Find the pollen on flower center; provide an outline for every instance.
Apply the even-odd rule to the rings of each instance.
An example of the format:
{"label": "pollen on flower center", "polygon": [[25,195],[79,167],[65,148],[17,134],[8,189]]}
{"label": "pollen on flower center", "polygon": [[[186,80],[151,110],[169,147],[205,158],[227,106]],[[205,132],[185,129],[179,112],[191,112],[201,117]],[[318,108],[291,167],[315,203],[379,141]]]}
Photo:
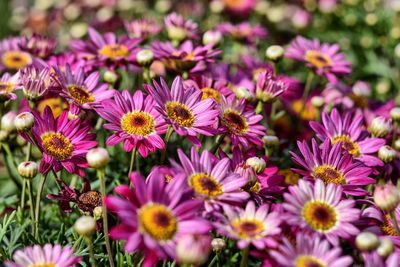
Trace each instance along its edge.
{"label": "pollen on flower center", "polygon": [[305,255],[299,255],[295,260],[295,266],[298,267],[325,267],[327,266],[324,262],[317,258],[313,256]]}
{"label": "pollen on flower center", "polygon": [[139,210],[139,219],[141,230],[148,234],[153,238],[159,241],[164,241],[169,240],[173,238],[177,230],[177,219],[166,205],[158,204],[151,203],[146,205]]}
{"label": "pollen on flower center", "polygon": [[302,211],[302,215],[304,219],[311,228],[317,231],[323,232],[330,231],[336,224],[338,220],[337,215],[336,209],[327,203],[319,201],[308,201],[304,206]]}
{"label": "pollen on flower center", "polygon": [[262,221],[255,219],[234,219],[231,223],[234,228],[236,233],[243,239],[257,239],[258,237],[264,229],[264,225]]}
{"label": "pollen on flower center", "polygon": [[306,52],[305,56],[305,60],[315,67],[319,69],[327,68],[328,67],[332,66],[332,59],[328,56],[319,51],[310,50]]}
{"label": "pollen on flower center", "polygon": [[11,69],[19,69],[23,68],[32,63],[32,59],[30,55],[28,53],[21,51],[6,51],[2,56],[2,62],[6,68]]}
{"label": "pollen on flower center", "polygon": [[0,94],[6,94],[12,91],[14,85],[12,83],[0,82]]}
{"label": "pollen on flower center", "polygon": [[153,116],[146,112],[140,111],[133,111],[135,112],[126,113],[121,119],[121,128],[127,133],[133,135],[142,136],[144,137],[149,135],[154,132],[155,128],[155,120]]}
{"label": "pollen on flower center", "polygon": [[64,134],[59,133],[47,132],[41,136],[42,142],[43,147],[45,151],[45,153],[52,156],[58,160],[65,160],[71,157],[73,150],[73,146],[68,138],[63,135]]}
{"label": "pollen on flower center", "polygon": [[241,115],[236,111],[230,109],[226,109],[223,114],[222,123],[228,128],[231,133],[240,134],[238,135],[243,134],[247,132],[248,130],[248,124],[246,118]]}
{"label": "pollen on flower center", "polygon": [[191,110],[185,105],[181,103],[177,102],[167,102],[165,108],[166,106],[166,111],[168,118],[174,121],[181,126],[186,127],[192,127],[194,123],[195,119],[193,114]]}
{"label": "pollen on flower center", "polygon": [[111,59],[120,58],[124,58],[128,56],[129,56],[129,52],[128,48],[124,45],[118,44],[109,44],[104,46],[99,50],[99,54],[100,54]]}
{"label": "pollen on flower center", "polygon": [[324,165],[318,166],[315,167],[312,174],[314,178],[319,179],[320,179],[326,183],[333,183],[337,185],[341,185],[346,183],[346,181],[343,173],[329,165],[325,164]]}
{"label": "pollen on flower center", "polygon": [[189,183],[196,193],[202,195],[209,197],[213,197],[221,195],[223,193],[222,186],[214,177],[205,173],[197,173],[189,177]]}
{"label": "pollen on flower center", "polygon": [[397,236],[397,233],[395,229],[390,223],[390,221],[391,219],[389,214],[385,214],[383,218],[383,221],[380,226],[381,231],[386,235],[391,236]]}
{"label": "pollen on flower center", "polygon": [[52,262],[45,262],[41,263],[36,263],[28,265],[28,267],[57,267],[55,266],[57,265]]}
{"label": "pollen on flower center", "polygon": [[360,152],[358,144],[351,139],[350,136],[346,135],[339,135],[341,136],[337,136],[332,139],[332,143],[335,144],[338,142],[341,142],[342,146],[342,148],[348,152],[349,153],[356,157],[360,155]]}
{"label": "pollen on flower center", "polygon": [[216,102],[220,103],[221,97],[220,93],[216,90],[212,88],[206,87],[201,89],[202,93],[202,100],[210,98],[214,99]]}
{"label": "pollen on flower center", "polygon": [[84,104],[87,103],[92,102],[95,100],[93,95],[87,91],[85,87],[84,86],[74,85],[70,85],[69,84],[68,89],[72,98],[80,104]]}

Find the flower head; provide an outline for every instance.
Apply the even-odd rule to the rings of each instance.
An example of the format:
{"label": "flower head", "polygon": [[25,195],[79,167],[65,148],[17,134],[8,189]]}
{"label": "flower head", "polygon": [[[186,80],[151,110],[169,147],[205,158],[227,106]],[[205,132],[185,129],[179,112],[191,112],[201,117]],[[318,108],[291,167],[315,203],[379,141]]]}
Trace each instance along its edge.
{"label": "flower head", "polygon": [[49,68],[45,67],[41,69],[32,66],[24,69],[20,70],[20,81],[25,95],[28,99],[32,100],[36,100],[42,97],[47,94],[54,82],[54,81]]}
{"label": "flower head", "polygon": [[126,30],[130,38],[140,38],[145,39],[149,38],[149,37],[157,34],[161,31],[161,27],[154,21],[149,19],[143,18],[145,19],[141,19],[130,21],[125,21],[124,24]]}
{"label": "flower head", "polygon": [[266,37],[267,36],[267,32],[265,28],[260,25],[251,25],[251,24],[247,22],[243,22],[241,23],[236,25],[229,23],[223,23],[218,26],[218,30],[222,32],[225,35],[231,36],[231,37],[240,41],[241,41],[252,44],[253,43],[258,39],[262,39]]}
{"label": "flower head", "polygon": [[288,86],[283,79],[279,79],[278,77],[274,77],[273,73],[269,71],[262,71],[259,75],[257,80],[256,97],[258,99],[264,102],[273,102],[278,96],[282,94],[287,90]]}
{"label": "flower head", "polygon": [[8,74],[10,73],[5,73],[1,76],[0,81],[0,102],[3,102],[11,100],[12,101],[17,99],[17,95],[14,93],[16,89],[21,89],[20,78],[19,72],[13,75]]}
{"label": "flower head", "polygon": [[199,38],[198,29],[198,25],[191,20],[190,19],[186,20],[180,15],[174,12],[165,17],[164,21],[166,30],[167,30],[169,38],[173,40],[175,40],[179,42],[187,38],[194,39],[195,39]]}
{"label": "flower head", "polygon": [[27,52],[22,50],[20,46],[23,38],[15,37],[5,39],[0,42],[0,70],[16,71],[29,66],[34,63],[34,58],[31,54]]}

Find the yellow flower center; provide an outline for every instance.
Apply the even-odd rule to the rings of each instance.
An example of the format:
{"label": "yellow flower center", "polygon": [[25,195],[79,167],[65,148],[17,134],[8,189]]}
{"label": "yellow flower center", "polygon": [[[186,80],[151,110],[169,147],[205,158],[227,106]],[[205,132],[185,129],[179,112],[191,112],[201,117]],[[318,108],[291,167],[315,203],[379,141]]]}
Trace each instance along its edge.
{"label": "yellow flower center", "polygon": [[295,260],[295,267],[325,267],[327,266],[324,262],[317,258],[313,256],[305,255],[299,255]]}
{"label": "yellow flower center", "polygon": [[191,175],[189,178],[189,183],[196,193],[204,196],[211,197],[215,197],[220,195],[223,193],[222,186],[215,178],[208,174],[204,173],[198,173]]}
{"label": "yellow flower center", "polygon": [[282,175],[284,176],[284,180],[285,184],[290,185],[294,185],[298,184],[300,177],[297,173],[295,173],[289,169],[284,169],[286,170],[281,170],[277,173],[280,175]]}
{"label": "yellow flower center", "polygon": [[[37,107],[38,111],[42,114],[43,113],[46,106],[49,106],[51,109],[54,117],[56,118],[61,114],[63,110],[67,108],[69,106],[64,102],[60,101],[60,99],[56,97],[52,98],[47,98],[39,102]],[[60,106],[60,102],[62,102],[62,107]]]}
{"label": "yellow flower center", "polygon": [[332,143],[335,144],[338,142],[341,142],[342,144],[342,148],[354,156],[357,157],[360,155],[360,152],[358,144],[351,139],[350,136],[346,135],[339,135],[341,136],[337,136],[332,139]]}
{"label": "yellow flower center", "polygon": [[177,219],[167,206],[161,204],[157,204],[151,203],[146,205],[139,210],[139,219],[141,230],[143,231],[158,241],[165,241],[169,240],[173,238],[177,230]]}
{"label": "yellow flower center", "polygon": [[295,113],[299,114],[299,115],[301,119],[309,121],[314,120],[316,120],[317,109],[312,105],[308,103],[306,104],[304,108],[303,109],[304,102],[300,99],[301,100],[296,100],[292,102],[292,107]]}
{"label": "yellow flower center", "polygon": [[226,109],[223,114],[222,123],[228,128],[230,132],[238,135],[242,135],[248,131],[248,126],[247,119],[236,111],[231,109]]}
{"label": "yellow flower center", "polygon": [[121,128],[127,133],[133,135],[141,136],[145,137],[149,135],[154,132],[155,128],[155,120],[153,116],[146,112],[140,111],[133,111],[135,112],[126,113],[121,119]]}
{"label": "yellow flower center", "polygon": [[326,164],[320,166],[316,166],[313,171],[312,176],[317,179],[321,179],[325,183],[333,183],[337,185],[341,185],[346,184],[346,181],[343,173],[339,171],[331,166]]}
{"label": "yellow flower center", "polygon": [[243,239],[258,239],[262,237],[260,234],[261,234],[264,229],[264,225],[262,221],[252,218],[240,218],[238,219],[234,219],[231,223],[234,229],[235,233],[236,233]]}
{"label": "yellow flower center", "polygon": [[324,202],[318,201],[313,200],[306,203],[303,208],[302,213],[303,218],[312,229],[316,231],[323,232],[327,232],[331,230],[336,224],[338,220],[336,211],[334,207]]}
{"label": "yellow flower center", "polygon": [[85,87],[84,86],[74,85],[69,85],[68,88],[70,94],[73,99],[80,104],[84,104],[86,103],[93,102],[95,99],[93,95],[87,91]]}
{"label": "yellow flower center", "polygon": [[1,82],[0,83],[0,94],[6,94],[10,93],[13,89],[14,85],[13,83]]}
{"label": "yellow flower center", "polygon": [[257,181],[250,187],[249,191],[253,193],[257,193],[259,192],[261,188],[261,184]]}
{"label": "yellow flower center", "polygon": [[31,64],[32,62],[32,58],[29,53],[28,53],[21,51],[6,51],[2,56],[2,62],[5,67],[9,69],[13,69],[15,70],[23,68]]}
{"label": "yellow flower center", "polygon": [[310,50],[306,52],[305,56],[305,60],[312,65],[317,68],[320,69],[326,68],[332,66],[332,59],[327,55],[319,51]]}
{"label": "yellow flower center", "polygon": [[183,127],[192,127],[195,121],[195,118],[191,110],[185,105],[181,103],[177,102],[167,102],[165,108],[166,106],[166,110],[167,116],[168,118],[174,121],[178,124]]}
{"label": "yellow flower center", "polygon": [[221,97],[220,93],[216,90],[212,88],[211,88],[206,87],[201,89],[202,93],[202,100],[210,98],[214,99],[217,103],[220,103]]}
{"label": "yellow flower center", "polygon": [[383,219],[384,219],[380,226],[381,231],[385,234],[383,235],[393,236],[397,236],[397,233],[395,229],[390,223],[390,221],[391,219],[389,214],[385,214]]}
{"label": "yellow flower center", "polygon": [[56,264],[52,262],[44,262],[42,263],[34,263],[29,265],[28,267],[56,267]]}
{"label": "yellow flower center", "polygon": [[226,6],[230,8],[239,8],[246,4],[248,2],[245,0],[225,0],[223,1],[224,5],[225,6]]}
{"label": "yellow flower center", "polygon": [[99,50],[99,54],[100,54],[111,59],[120,58],[124,58],[129,56],[129,52],[128,48],[124,45],[118,44],[109,44],[104,46]]}
{"label": "yellow flower center", "polygon": [[65,160],[71,157],[73,150],[73,146],[68,138],[66,137],[62,134],[61,133],[47,132],[41,136],[42,142],[43,147],[45,151],[45,153],[52,156],[58,160]]}

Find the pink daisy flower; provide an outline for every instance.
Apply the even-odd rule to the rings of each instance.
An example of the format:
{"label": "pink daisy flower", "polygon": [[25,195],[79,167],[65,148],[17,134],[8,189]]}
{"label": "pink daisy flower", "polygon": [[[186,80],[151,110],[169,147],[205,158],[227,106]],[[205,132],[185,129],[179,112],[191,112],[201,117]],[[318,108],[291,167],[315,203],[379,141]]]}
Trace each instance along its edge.
{"label": "pink daisy flower", "polygon": [[273,72],[271,71],[262,71],[259,75],[257,81],[256,94],[256,98],[264,102],[271,102],[275,101],[277,97],[284,93],[288,88],[288,84],[286,84],[284,80],[274,76]]}
{"label": "pink daisy flower", "polygon": [[288,239],[284,238],[282,243],[277,250],[270,251],[271,256],[283,267],[302,266],[318,266],[341,267],[346,267],[351,265],[353,261],[350,256],[342,256],[342,251],[340,247],[331,247],[328,241],[324,240],[317,236],[315,237],[309,236],[299,233],[296,237],[294,244],[289,241]]}
{"label": "pink daisy flower", "polygon": [[368,177],[371,173],[371,168],[367,167],[360,162],[355,162],[350,154],[346,153],[342,153],[342,143],[337,143],[332,146],[330,140],[325,140],[320,148],[314,138],[312,141],[312,152],[305,141],[301,142],[297,142],[299,148],[302,156],[297,155],[291,152],[292,160],[304,169],[292,169],[296,172],[302,175],[307,179],[314,180],[322,180],[325,184],[332,183],[343,186],[343,189],[346,194],[355,195],[366,195],[368,192],[360,187],[376,183],[375,179]]}
{"label": "pink daisy flower", "polygon": [[126,31],[128,34],[130,38],[138,38],[147,39],[152,36],[158,34],[161,30],[161,28],[155,21],[145,18],[144,19],[140,19],[132,21],[125,21],[124,24]]}
{"label": "pink daisy flower", "polygon": [[314,185],[304,180],[300,180],[298,185],[289,187],[289,193],[285,193],[283,206],[286,211],[286,222],[290,225],[298,227],[308,232],[317,234],[326,238],[329,242],[335,246],[339,244],[339,239],[347,239],[358,234],[359,231],[352,223],[358,220],[360,215],[360,211],[354,207],[356,202],[351,199],[342,200],[342,187],[331,184],[325,185],[321,180],[317,180]]}
{"label": "pink daisy flower", "polygon": [[168,33],[168,35],[171,39],[181,41],[187,38],[194,39],[198,39],[199,37],[198,29],[198,25],[191,20],[190,19],[186,20],[180,15],[174,12],[168,15],[164,18],[165,27]]}
{"label": "pink daisy flower", "polygon": [[14,93],[16,89],[21,89],[20,78],[19,72],[13,75],[8,74],[10,73],[5,73],[1,76],[0,81],[0,102],[3,102],[11,100],[12,101],[17,99],[17,95]]}
{"label": "pink daisy flower", "polygon": [[257,208],[256,207],[253,201],[249,201],[244,209],[240,208],[234,208],[228,205],[224,206],[224,211],[225,215],[218,221],[214,223],[216,230],[232,239],[238,240],[238,246],[241,250],[252,244],[258,249],[264,249],[267,247],[273,247],[277,245],[277,243],[274,238],[282,232],[279,226],[281,223],[280,214],[276,212],[269,212],[269,206],[265,204]]}
{"label": "pink daisy flower", "polygon": [[81,257],[74,256],[72,248],[68,247],[62,247],[59,245],[46,244],[42,247],[37,245],[26,247],[22,250],[18,250],[14,253],[13,258],[13,262],[9,261],[5,263],[6,267],[16,267],[39,266],[46,266],[69,267],[74,267],[81,262]]}
{"label": "pink daisy flower", "polygon": [[378,158],[370,154],[374,154],[387,142],[381,138],[373,138],[369,137],[369,133],[363,129],[363,115],[360,113],[345,112],[341,117],[337,109],[333,109],[329,115],[324,111],[322,114],[322,124],[317,122],[310,122],[311,128],[315,131],[318,138],[323,141],[327,139],[331,140],[332,144],[340,142],[343,149],[368,166],[382,166],[383,162]]}
{"label": "pink daisy flower", "polygon": [[81,167],[87,167],[87,163],[85,157],[89,149],[97,145],[94,134],[89,133],[91,127],[79,119],[68,121],[68,111],[64,111],[57,119],[55,119],[50,108],[47,105],[42,116],[34,111],[35,123],[32,129],[33,140],[25,133],[20,133],[24,138],[33,144],[36,144],[43,153],[43,158],[40,164],[40,172],[46,174],[53,168],[57,172],[64,168],[71,173],[75,173],[81,176],[86,175]]}
{"label": "pink daisy flower", "polygon": [[136,91],[132,97],[126,89],[121,93],[116,90],[114,100],[106,100],[102,102],[102,106],[96,110],[100,116],[109,122],[104,125],[104,128],[116,132],[106,140],[106,144],[112,146],[124,141],[124,150],[128,152],[137,147],[139,152],[143,157],[147,157],[149,151],[153,152],[157,149],[165,149],[165,144],[160,135],[165,133],[167,129],[165,122],[161,115],[155,108],[154,99],[150,96],[144,96],[141,90]]}
{"label": "pink daisy flower", "polygon": [[133,184],[133,188],[126,185],[122,185],[115,188],[115,192],[124,197],[107,196],[105,201],[108,209],[117,214],[120,220],[120,224],[112,229],[110,234],[113,239],[126,240],[125,247],[125,252],[130,252],[143,251],[145,256],[144,266],[153,266],[160,259],[165,259],[169,257],[175,258],[177,240],[182,236],[186,234],[202,234],[210,231],[210,226],[208,222],[196,216],[196,214],[202,205],[202,201],[184,198],[185,188],[186,181],[183,176],[175,177],[167,185],[163,176],[155,174],[149,177],[146,183],[144,178],[137,174],[135,174],[130,177]]}
{"label": "pink daisy flower", "polygon": [[0,43],[0,71],[7,70],[12,71],[16,71],[22,69],[31,65],[34,63],[34,56],[29,53],[21,49],[21,43],[23,39],[20,37],[12,37],[2,40]]}
{"label": "pink daisy flower", "polygon": [[299,36],[291,43],[291,45],[286,51],[285,56],[295,60],[305,62],[307,66],[313,69],[317,75],[326,77],[331,82],[336,84],[337,80],[336,75],[343,75],[351,73],[351,63],[345,60],[344,54],[338,52],[340,48],[337,44],[332,45],[324,43],[322,45],[318,39],[309,40]]}
{"label": "pink daisy flower", "polygon": [[218,26],[218,30],[225,35],[231,36],[231,37],[240,41],[246,42],[250,44],[254,43],[256,40],[265,38],[267,36],[267,32],[265,28],[263,26],[259,25],[251,25],[251,24],[247,22],[243,22],[236,25],[229,23],[223,23]]}
{"label": "pink daisy flower", "polygon": [[216,131],[213,127],[216,122],[218,114],[218,110],[213,109],[216,102],[210,99],[201,100],[202,96],[202,92],[192,87],[185,89],[181,77],[177,76],[174,80],[170,90],[164,79],[160,78],[160,84],[153,80],[154,87],[150,85],[145,85],[145,89],[153,96],[156,102],[155,108],[160,112],[176,133],[182,136],[186,136],[191,142],[197,146],[201,146],[201,144],[197,137],[197,134],[202,134],[208,136],[215,135]]}

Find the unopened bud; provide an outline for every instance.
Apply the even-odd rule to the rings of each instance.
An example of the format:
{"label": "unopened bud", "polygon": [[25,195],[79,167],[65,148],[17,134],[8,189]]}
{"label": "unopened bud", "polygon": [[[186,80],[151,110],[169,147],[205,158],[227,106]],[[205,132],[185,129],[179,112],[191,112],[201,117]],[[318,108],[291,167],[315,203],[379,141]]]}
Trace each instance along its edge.
{"label": "unopened bud", "polygon": [[32,129],[33,125],[34,125],[35,119],[32,113],[28,112],[24,112],[17,115],[14,120],[15,128],[16,126],[17,131],[26,132]]}
{"label": "unopened bud", "polygon": [[384,137],[390,133],[392,128],[392,126],[390,120],[385,118],[381,116],[380,116],[373,119],[368,129],[371,134],[375,137]]}
{"label": "unopened bud", "polygon": [[267,59],[271,60],[272,61],[276,61],[282,58],[285,52],[283,47],[278,45],[271,45],[273,46],[269,46],[266,51],[266,55]]}
{"label": "unopened bud", "polygon": [[390,115],[393,121],[398,122],[400,122],[400,107],[396,107],[392,109],[391,108]]}
{"label": "unopened bud", "polygon": [[262,137],[262,140],[265,146],[269,147],[273,147],[279,145],[279,140],[277,136],[269,135],[267,135]]}
{"label": "unopened bud", "polygon": [[109,163],[110,159],[108,152],[105,148],[98,147],[100,148],[96,148],[90,149],[87,153],[86,158],[88,163],[90,167],[97,169],[101,169],[103,168]]}
{"label": "unopened bud", "polygon": [[154,55],[152,51],[148,49],[144,49],[140,51],[139,51],[136,56],[136,59],[139,64],[143,66],[148,66],[152,63],[154,59]]}
{"label": "unopened bud", "polygon": [[378,255],[379,255],[384,258],[386,258],[391,254],[394,252],[394,246],[393,241],[388,238],[381,238],[380,240],[380,244],[376,251],[377,251]]}
{"label": "unopened bud", "polygon": [[104,80],[108,83],[112,84],[116,82],[118,78],[118,76],[115,72],[111,71],[110,72],[109,70],[105,72],[103,76]]}
{"label": "unopened bud", "polygon": [[20,176],[26,179],[32,179],[38,174],[39,168],[37,163],[32,161],[26,161],[19,164],[17,169]]}
{"label": "unopened bud", "polygon": [[221,32],[217,31],[208,31],[204,33],[203,36],[202,40],[204,45],[210,45],[208,44],[216,45],[220,43],[222,39],[222,36]]}
{"label": "unopened bud", "polygon": [[102,206],[98,206],[94,208],[93,211],[93,216],[96,221],[101,219],[103,216],[103,208]]}
{"label": "unopened bud", "polygon": [[378,156],[384,163],[388,163],[395,159],[397,155],[396,154],[396,150],[391,147],[387,145],[383,146],[378,150]]}
{"label": "unopened bud", "polygon": [[90,216],[83,216],[79,218],[75,221],[74,228],[75,230],[79,235],[88,237],[92,235],[96,230],[96,222],[94,218]]}
{"label": "unopened bud", "polygon": [[396,187],[392,184],[387,184],[385,185],[377,185],[374,192],[373,198],[376,205],[382,210],[387,212],[391,212],[396,208],[400,201],[399,192]]}
{"label": "unopened bud", "polygon": [[216,252],[221,251],[226,248],[226,243],[224,239],[220,238],[214,238],[211,242],[212,249]]}
{"label": "unopened bud", "polygon": [[234,91],[238,99],[242,99],[243,98],[247,100],[251,100],[254,99],[254,95],[245,87],[241,86],[238,86]]}
{"label": "unopened bud", "polygon": [[357,248],[361,251],[371,251],[376,249],[379,245],[379,241],[378,237],[374,234],[370,232],[363,232],[359,234],[358,234],[355,241]]}
{"label": "unopened bud", "polygon": [[260,173],[264,171],[266,167],[266,163],[264,159],[257,157],[251,157],[246,160],[246,164],[252,167],[256,172],[256,173]]}
{"label": "unopened bud", "polygon": [[200,265],[207,261],[211,248],[211,240],[210,236],[206,235],[193,235],[189,234],[183,236],[178,239],[176,249],[177,256],[180,263],[187,264]]}
{"label": "unopened bud", "polygon": [[187,33],[186,33],[185,29],[184,29],[180,27],[171,26],[167,28],[168,38],[174,41],[178,41],[179,42],[183,40],[187,37]]}
{"label": "unopened bud", "polygon": [[311,98],[311,102],[314,107],[319,108],[323,107],[325,103],[325,101],[323,97],[319,96],[315,96]]}
{"label": "unopened bud", "polygon": [[15,131],[15,125],[14,120],[17,115],[15,112],[11,111],[7,113],[1,118],[1,129],[6,131],[11,132]]}

